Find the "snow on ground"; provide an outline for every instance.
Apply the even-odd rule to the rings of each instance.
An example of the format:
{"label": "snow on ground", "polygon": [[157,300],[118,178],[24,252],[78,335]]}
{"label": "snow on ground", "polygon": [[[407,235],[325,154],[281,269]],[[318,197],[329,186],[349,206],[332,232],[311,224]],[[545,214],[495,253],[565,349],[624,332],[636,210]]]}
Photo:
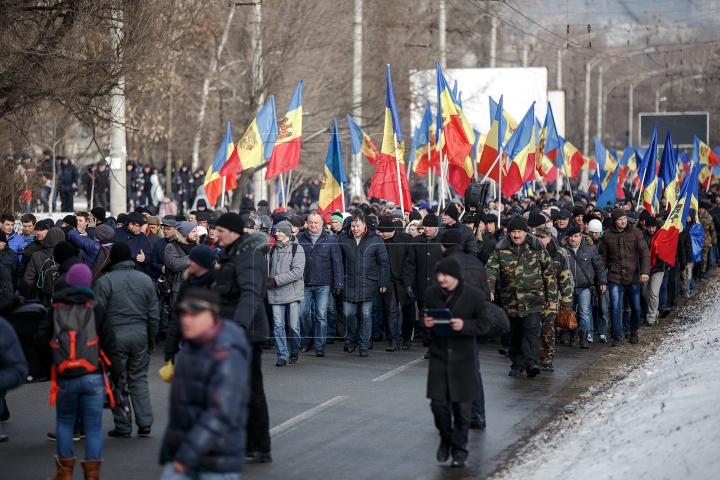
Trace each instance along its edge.
{"label": "snow on ground", "polygon": [[528,448],[524,449],[506,469],[497,473],[496,478],[508,479],[559,479],[577,475],[584,480],[614,479],[720,479],[720,297],[716,293],[720,285],[714,284],[702,297],[691,300],[675,320],[677,327],[644,363],[606,391],[594,392],[589,400],[568,406],[564,417],[550,425],[530,440]]}

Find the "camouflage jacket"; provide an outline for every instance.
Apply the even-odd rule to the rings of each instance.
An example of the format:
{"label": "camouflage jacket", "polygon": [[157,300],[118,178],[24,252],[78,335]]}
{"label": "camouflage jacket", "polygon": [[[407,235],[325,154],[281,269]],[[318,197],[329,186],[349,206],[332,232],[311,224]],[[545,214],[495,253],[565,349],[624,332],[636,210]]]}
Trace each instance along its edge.
{"label": "camouflage jacket", "polygon": [[706,211],[702,216],[699,216],[700,223],[701,223],[705,231],[705,236],[704,247],[708,247],[717,243],[717,238],[714,223],[713,217]]}
{"label": "camouflage jacket", "polygon": [[[572,273],[569,268],[569,264],[568,255],[564,248],[560,247],[552,240],[546,249],[551,260],[550,269],[557,285],[557,292],[553,299],[553,303],[549,308],[545,308],[543,312],[543,317],[547,317],[558,313],[558,300],[565,306],[571,309],[575,283]],[[567,237],[562,240],[564,242]]]}
{"label": "camouflage jacket", "polygon": [[500,281],[500,287],[502,306],[508,316],[524,317],[533,313],[542,313],[548,301],[556,302],[557,296],[557,284],[551,269],[551,259],[541,242],[532,235],[528,235],[525,243],[520,246],[514,245],[508,236],[498,242],[486,266],[489,288],[494,293],[496,282]]}

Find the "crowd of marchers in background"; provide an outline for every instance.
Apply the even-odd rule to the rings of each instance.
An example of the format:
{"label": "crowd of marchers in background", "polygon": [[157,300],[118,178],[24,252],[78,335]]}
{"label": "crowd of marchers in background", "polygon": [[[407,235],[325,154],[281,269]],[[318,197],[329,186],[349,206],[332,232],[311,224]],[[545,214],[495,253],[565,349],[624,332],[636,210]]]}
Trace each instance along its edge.
{"label": "crowd of marchers in background", "polygon": [[[117,439],[130,437],[151,435],[154,420],[148,385],[149,358],[157,346],[164,352],[163,379],[172,382],[170,418],[160,456],[165,478],[196,478],[202,473],[239,474],[244,464],[272,462],[268,410],[261,368],[263,353],[272,354],[276,366],[290,370],[307,354],[324,359],[327,344],[342,343],[344,352],[365,357],[420,348],[429,363],[428,396],[441,438],[438,461],[452,457],[454,466],[464,466],[469,428],[486,429],[486,413],[477,344],[497,341],[497,351],[510,359],[510,376],[531,378],[562,367],[562,360],[555,361],[556,344],[583,349],[603,343],[637,345],[641,326],[654,326],[677,307],[679,297],[692,297],[703,278],[719,261],[716,231],[720,224],[720,196],[715,185],[688,215],[688,226],[680,235],[674,265],[659,261],[651,267],[649,245],[667,215],[651,215],[630,200],[601,210],[587,194],[490,200],[485,208],[471,216],[458,199],[441,208],[421,200],[404,211],[390,201],[352,202],[345,211],[318,212],[311,193],[300,192],[305,208],[292,203],[271,213],[267,202],[246,197],[240,212],[209,208],[206,201],[195,202],[196,210],[167,212],[153,191],[159,180],[151,167],[128,165],[129,193],[140,205],[111,217],[101,205],[54,221],[30,215],[0,214],[0,314],[11,319],[23,308],[26,327],[32,311],[38,313],[32,352],[4,347],[3,370],[13,365],[15,381],[0,385],[2,391],[26,381],[51,380],[51,399],[57,410],[57,423],[46,437],[57,442],[56,479],[70,478],[75,464],[73,441],[85,438],[85,478],[99,478],[102,459],[102,411],[105,398],[113,408],[114,428],[106,434]],[[492,315],[507,316],[508,332],[491,335]],[[556,319],[565,309],[574,312],[578,326],[563,329]],[[183,182],[203,177],[184,168],[177,173]],[[193,203],[192,188],[182,187],[183,204]],[[701,240],[693,245],[692,226],[701,225]],[[23,366],[23,354],[40,364],[41,369]],[[0,408],[9,416],[3,395]],[[74,189],[77,174],[68,174]],[[450,319],[437,317],[446,310]]]}

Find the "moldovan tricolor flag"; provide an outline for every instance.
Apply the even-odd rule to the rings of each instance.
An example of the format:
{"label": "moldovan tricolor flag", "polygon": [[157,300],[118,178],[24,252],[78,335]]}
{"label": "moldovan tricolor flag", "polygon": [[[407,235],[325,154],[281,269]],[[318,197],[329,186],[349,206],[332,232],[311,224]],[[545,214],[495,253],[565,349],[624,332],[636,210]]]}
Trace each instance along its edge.
{"label": "moldovan tricolor flag", "polygon": [[484,147],[478,163],[478,172],[497,182],[499,181],[501,159],[496,162],[497,157],[501,147],[504,142],[504,135],[505,127],[507,123],[503,116],[503,97],[501,96],[494,115],[491,119],[491,128],[486,138]]}
{"label": "moldovan tricolor flag", "polygon": [[274,144],[278,134],[274,99],[272,95],[270,100],[261,110],[253,120],[245,133],[236,146],[230,157],[221,170],[221,175],[227,175],[237,173],[260,165],[271,157]]}
{"label": "moldovan tricolor flag", "polygon": [[443,155],[447,155],[448,163],[462,167],[471,150],[475,140],[473,131],[452,91],[449,87],[438,62],[436,68],[437,76],[438,110],[437,114],[438,118],[437,126],[441,140],[438,141],[441,145]]}
{"label": "moldovan tricolor flag", "polygon": [[410,211],[412,205],[404,160],[404,144],[400,121],[391,81],[390,68],[388,64],[387,69],[387,80],[386,103],[383,141],[376,170],[367,196],[391,201]]}
{"label": "moldovan tricolor flag", "polygon": [[318,205],[318,210],[324,214],[328,214],[337,210],[344,211],[344,186],[347,180],[345,175],[343,161],[341,145],[336,118],[335,117],[333,130],[329,147],[326,158],[319,196]]}
{"label": "moldovan tricolor flag", "polygon": [[428,101],[425,113],[416,135],[413,139],[413,146],[415,158],[415,162],[413,165],[413,172],[423,178],[432,166],[439,165],[439,153],[435,146],[435,123],[431,111],[430,102]]}
{"label": "moldovan tricolor flag", "polygon": [[230,121],[228,122],[226,136],[223,141],[213,160],[211,167],[207,171],[204,181],[204,186],[208,201],[211,206],[215,206],[219,195],[223,192],[223,179],[225,179],[225,191],[234,190],[237,186],[235,174],[224,175],[220,172],[230,157],[234,149],[232,138]]}
{"label": "moldovan tricolor flag", "polygon": [[353,155],[355,155],[362,152],[371,164],[377,164],[379,153],[371,138],[361,128],[348,114],[347,119],[350,133],[351,143],[351,151]]}
{"label": "moldovan tricolor flag", "polygon": [[[554,151],[561,146],[560,139],[557,130],[550,102],[548,102],[548,108],[544,124],[540,133],[538,149],[536,157],[536,167],[539,173],[543,176],[547,175],[551,169],[551,165],[546,162],[544,157]],[[552,158],[556,158],[557,152],[552,154]]]}
{"label": "moldovan tricolor flag", "polygon": [[671,210],[678,200],[678,189],[677,160],[673,147],[671,135],[670,131],[668,130],[660,165],[660,169],[658,175],[658,205],[663,195],[667,202],[667,211]]}
{"label": "moldovan tricolor flag", "polygon": [[272,154],[266,171],[265,180],[294,169],[298,167],[302,140],[302,95],[303,79],[301,79],[297,87],[285,117],[282,120],[278,129],[278,134]]}
{"label": "moldovan tricolor flag", "polygon": [[657,121],[656,123],[652,138],[649,146],[645,153],[639,169],[639,175],[641,175],[643,182],[642,203],[644,207],[649,213],[653,215],[657,213],[656,203],[657,203],[656,193],[657,189],[657,177],[656,173],[657,157]]}
{"label": "moldovan tricolor flag", "polygon": [[703,142],[697,137],[695,135],[692,156],[693,160],[701,165],[698,178],[700,183],[707,189],[707,184],[710,180],[712,175],[712,167],[718,166],[720,160],[718,156],[710,149],[708,145]]}
{"label": "moldovan tricolor flag", "polygon": [[503,122],[500,129],[501,141],[502,144],[506,144],[513,132],[518,126],[518,122],[506,111],[502,110],[502,102],[498,103],[491,97],[489,97],[490,121],[495,118],[498,108],[501,109]]}
{"label": "moldovan tricolor flag", "polygon": [[698,179],[699,167],[696,163],[693,167],[689,177],[683,184],[675,206],[671,206],[672,210],[668,218],[661,229],[659,229],[652,239],[650,248],[651,268],[654,267],[658,259],[667,262],[670,266],[674,266],[677,250],[678,237],[685,227],[687,216],[691,207],[692,189],[691,185],[698,185]]}
{"label": "moldovan tricolor flag", "polygon": [[537,145],[535,140],[534,101],[530,108],[519,124],[518,127],[510,138],[504,151],[508,156],[512,160],[507,167],[507,173],[502,183],[502,193],[508,198],[521,189],[524,183],[533,179],[535,175],[535,158]]}
{"label": "moldovan tricolor flag", "polygon": [[591,168],[589,161],[574,145],[565,139],[560,139],[563,146],[562,163],[560,163],[560,159],[559,157],[557,167],[564,170],[564,174],[577,181],[580,173],[583,169],[590,169],[595,170],[598,164],[594,162],[594,168]]}

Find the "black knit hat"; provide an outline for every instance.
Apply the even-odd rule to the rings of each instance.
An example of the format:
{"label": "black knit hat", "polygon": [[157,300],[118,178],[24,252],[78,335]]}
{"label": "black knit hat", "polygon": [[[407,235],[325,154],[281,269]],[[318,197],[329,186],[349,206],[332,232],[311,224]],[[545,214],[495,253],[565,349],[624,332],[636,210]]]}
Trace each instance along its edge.
{"label": "black knit hat", "polygon": [[216,226],[225,228],[231,231],[242,234],[245,227],[245,223],[242,219],[239,214],[233,212],[229,212],[220,216],[217,221]]}
{"label": "black knit hat", "polygon": [[507,231],[510,232],[517,230],[522,230],[520,231],[528,232],[528,225],[526,221],[521,217],[515,217],[508,223]]}
{"label": "black knit hat", "polygon": [[73,245],[66,241],[61,241],[54,247],[53,251],[53,255],[55,262],[59,265],[63,263],[67,260],[75,256],[75,251]]}
{"label": "black knit hat", "polygon": [[456,259],[452,258],[446,258],[441,261],[437,263],[435,269],[437,273],[442,273],[453,277],[459,280],[463,278],[462,274],[462,270],[460,265]]}
{"label": "black knit hat", "polygon": [[395,230],[396,229],[395,224],[394,224],[392,219],[387,217],[383,217],[380,221],[377,230],[380,232],[391,232]]}
{"label": "black knit hat", "polygon": [[459,212],[455,203],[452,202],[448,204],[443,213],[451,218],[455,221],[457,222],[459,218]]}
{"label": "black knit hat", "polygon": [[66,215],[62,220],[62,222],[76,229],[78,224],[77,219],[74,215]]}
{"label": "black knit hat", "polygon": [[655,217],[651,216],[645,220],[645,226],[648,227],[658,227],[658,221]]}
{"label": "black knit hat", "polygon": [[422,216],[419,211],[415,210],[412,210],[409,215],[409,219],[410,221],[417,220],[422,220]]}
{"label": "black knit hat", "polygon": [[439,221],[438,217],[434,214],[430,213],[428,213],[424,218],[422,223],[424,227],[439,227]]}
{"label": "black knit hat", "polygon": [[102,207],[95,207],[89,211],[97,220],[104,222],[106,219],[106,210]]}
{"label": "black knit hat", "polygon": [[116,264],[120,262],[128,260],[132,260],[132,253],[130,247],[127,243],[123,242],[117,242],[113,244],[110,255],[111,264]]}
{"label": "black knit hat", "polygon": [[529,227],[537,227],[545,224],[546,220],[545,216],[539,213],[531,213],[527,222]]}
{"label": "black knit hat", "polygon": [[441,240],[442,247],[449,248],[454,245],[462,245],[462,235],[460,231],[456,229],[449,229],[442,235]]}
{"label": "black knit hat", "polygon": [[577,216],[581,216],[585,214],[585,210],[583,207],[577,206],[573,209],[572,217],[573,215],[573,218]]}

